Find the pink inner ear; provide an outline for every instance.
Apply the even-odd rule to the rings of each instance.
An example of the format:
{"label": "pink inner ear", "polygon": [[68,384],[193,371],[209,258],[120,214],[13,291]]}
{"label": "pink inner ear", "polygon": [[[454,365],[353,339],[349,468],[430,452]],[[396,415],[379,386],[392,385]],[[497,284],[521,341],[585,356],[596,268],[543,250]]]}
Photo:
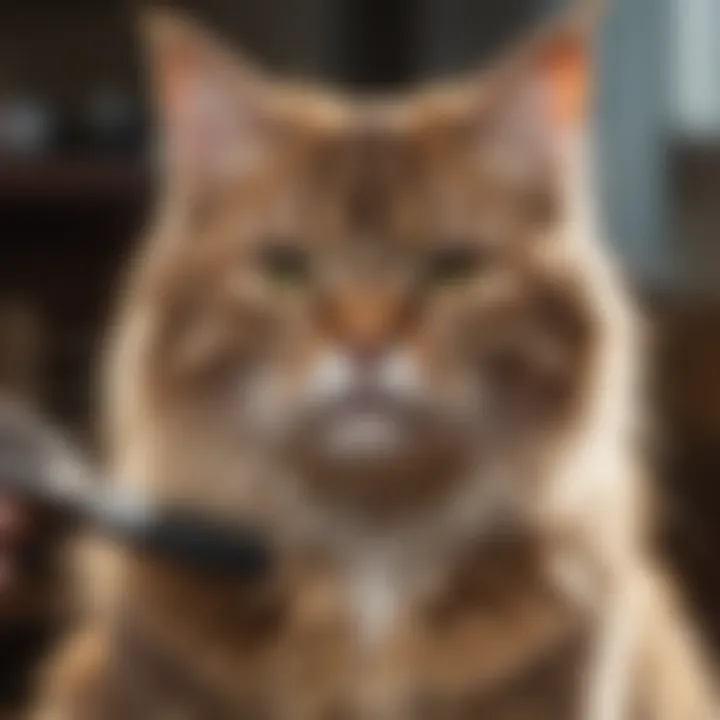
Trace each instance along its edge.
{"label": "pink inner ear", "polygon": [[197,53],[186,47],[174,47],[161,60],[160,69],[160,106],[164,137],[165,148],[172,171],[191,172],[199,170],[199,162],[201,158],[201,139],[203,131],[200,121],[201,117],[198,88],[200,84]]}
{"label": "pink inner ear", "polygon": [[178,41],[163,48],[158,62],[161,135],[168,171],[175,178],[194,187],[215,183],[247,171],[257,161],[264,134],[260,129],[258,100],[253,81],[232,65],[232,57],[212,48],[185,41]]}
{"label": "pink inner ear", "polygon": [[556,174],[562,141],[562,133],[554,122],[551,89],[546,76],[536,65],[524,67],[521,73],[513,75],[502,87],[497,103],[489,117],[490,121],[482,124],[480,151],[483,164],[499,178],[518,189],[543,187]]}

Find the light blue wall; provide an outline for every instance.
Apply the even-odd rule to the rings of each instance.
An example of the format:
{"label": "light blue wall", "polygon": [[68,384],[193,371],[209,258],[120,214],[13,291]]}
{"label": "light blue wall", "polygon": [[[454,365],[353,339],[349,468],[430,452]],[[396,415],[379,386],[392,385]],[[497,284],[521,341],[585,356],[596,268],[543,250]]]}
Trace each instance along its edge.
{"label": "light blue wall", "polygon": [[600,79],[597,153],[606,220],[612,237],[630,274],[643,283],[664,285],[671,280],[673,262],[670,250],[665,182],[665,152],[669,126],[670,59],[669,54],[669,8],[667,0],[626,0],[617,3],[607,20],[600,55]]}

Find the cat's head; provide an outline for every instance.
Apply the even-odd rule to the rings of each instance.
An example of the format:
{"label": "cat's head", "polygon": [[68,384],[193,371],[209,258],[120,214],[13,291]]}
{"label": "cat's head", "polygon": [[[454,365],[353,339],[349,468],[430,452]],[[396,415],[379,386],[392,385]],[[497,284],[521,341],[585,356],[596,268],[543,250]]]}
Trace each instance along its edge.
{"label": "cat's head", "polygon": [[228,442],[251,443],[287,466],[322,500],[366,507],[396,507],[436,501],[469,476],[508,460],[519,462],[572,424],[592,358],[596,318],[586,292],[586,276],[568,228],[567,153],[581,126],[587,50],[583,36],[563,29],[538,36],[482,77],[397,98],[352,99],[268,80],[202,32],[178,19],[154,18],[151,33],[164,169],[164,209],[136,288],[136,306],[151,318],[141,368],[145,401],[164,407],[168,417],[196,414],[200,434],[224,428]]}

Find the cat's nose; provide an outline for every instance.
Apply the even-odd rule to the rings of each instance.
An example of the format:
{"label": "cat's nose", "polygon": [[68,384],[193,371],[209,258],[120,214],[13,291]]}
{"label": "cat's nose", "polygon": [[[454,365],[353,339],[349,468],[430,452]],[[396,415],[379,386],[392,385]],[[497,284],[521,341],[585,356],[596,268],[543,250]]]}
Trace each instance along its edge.
{"label": "cat's nose", "polygon": [[391,310],[369,299],[353,309],[345,308],[343,314],[337,318],[338,322],[335,332],[337,340],[345,349],[349,357],[364,370],[371,370],[373,366],[377,364],[393,342],[394,328],[395,324],[390,317]]}
{"label": "cat's nose", "polygon": [[334,340],[343,347],[351,359],[364,369],[370,369],[377,364],[398,340],[406,328],[409,317],[407,299],[397,292],[379,287],[361,289],[346,287],[331,298],[326,299],[323,314],[327,329]]}

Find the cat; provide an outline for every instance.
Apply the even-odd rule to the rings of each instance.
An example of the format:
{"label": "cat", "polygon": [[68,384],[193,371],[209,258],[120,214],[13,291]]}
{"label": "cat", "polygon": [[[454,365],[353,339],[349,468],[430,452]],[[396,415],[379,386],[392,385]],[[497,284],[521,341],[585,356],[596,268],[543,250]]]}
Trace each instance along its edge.
{"label": "cat", "polygon": [[245,582],[197,575],[109,548],[87,617],[46,678],[39,717],[48,720],[183,718],[463,720],[711,720],[714,685],[667,576],[648,546],[637,363],[639,326],[599,233],[585,150],[592,30],[573,12],[520,42],[484,74],[408,92],[407,96],[360,98],[269,78],[186,18],[155,10],[146,20],[162,153],[158,213],[130,277],[109,355],[108,392],[110,452],[116,477],[167,502],[188,503],[224,521],[251,522],[263,530],[275,553],[278,567],[264,579]]}

